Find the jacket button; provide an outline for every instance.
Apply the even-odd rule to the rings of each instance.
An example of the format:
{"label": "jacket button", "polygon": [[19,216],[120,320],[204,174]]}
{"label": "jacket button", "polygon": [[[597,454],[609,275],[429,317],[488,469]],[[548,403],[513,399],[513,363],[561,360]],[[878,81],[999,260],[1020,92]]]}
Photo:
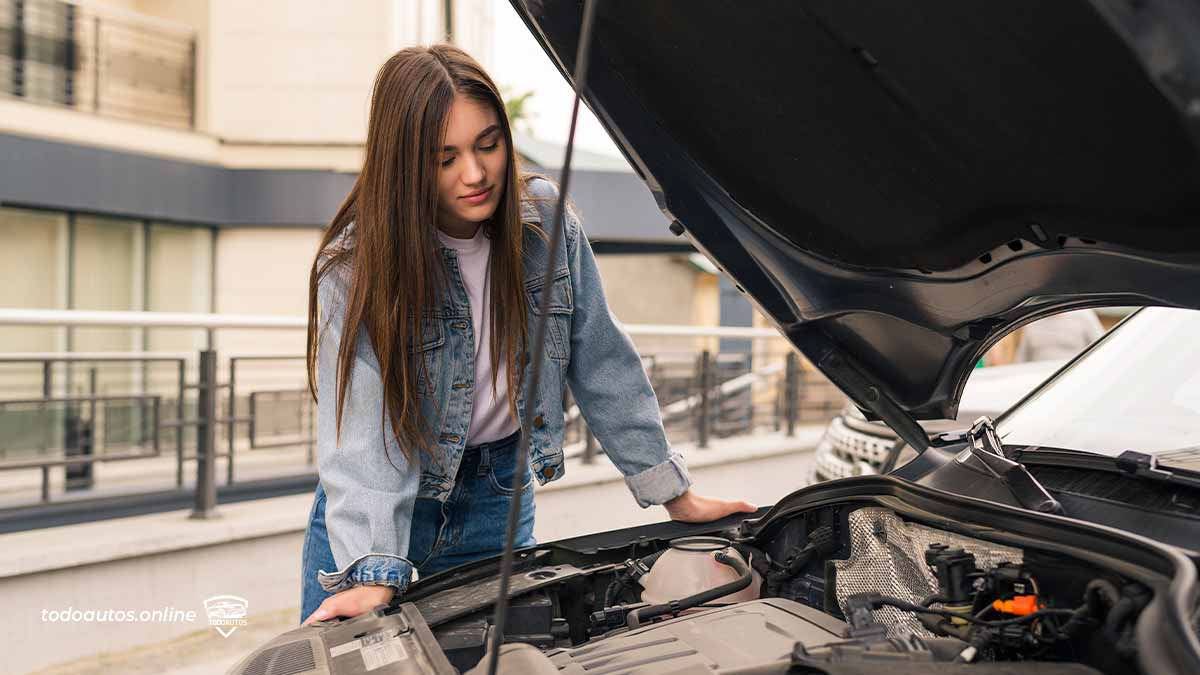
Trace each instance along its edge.
{"label": "jacket button", "polygon": [[540,415],[536,415],[533,421],[534,428],[540,429],[544,427],[545,425],[543,417]]}
{"label": "jacket button", "polygon": [[460,440],[460,436],[453,434],[441,434],[441,440],[453,443],[456,443]]}
{"label": "jacket button", "polygon": [[544,477],[548,479],[553,477],[555,473],[555,469],[551,466],[545,466],[541,472]]}
{"label": "jacket button", "polygon": [[466,329],[468,324],[464,321],[457,321],[452,324],[452,327],[459,329]]}
{"label": "jacket button", "polygon": [[470,386],[469,383],[461,382],[457,382],[452,385],[452,388],[457,389],[464,389]]}

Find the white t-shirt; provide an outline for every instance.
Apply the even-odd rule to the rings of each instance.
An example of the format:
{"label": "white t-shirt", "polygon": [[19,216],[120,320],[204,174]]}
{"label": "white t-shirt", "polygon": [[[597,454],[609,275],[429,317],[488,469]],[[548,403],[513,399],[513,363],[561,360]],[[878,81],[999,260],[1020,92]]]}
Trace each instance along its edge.
{"label": "white t-shirt", "polygon": [[[502,439],[519,429],[519,424],[509,415],[507,372],[505,363],[492,364],[490,341],[491,321],[490,288],[490,240],[484,235],[484,227],[480,226],[472,239],[457,239],[437,229],[437,234],[443,245],[456,251],[461,275],[470,301],[474,339],[474,399],[472,416],[467,433],[467,445],[474,445]],[[493,367],[496,371],[496,388],[491,388]]]}

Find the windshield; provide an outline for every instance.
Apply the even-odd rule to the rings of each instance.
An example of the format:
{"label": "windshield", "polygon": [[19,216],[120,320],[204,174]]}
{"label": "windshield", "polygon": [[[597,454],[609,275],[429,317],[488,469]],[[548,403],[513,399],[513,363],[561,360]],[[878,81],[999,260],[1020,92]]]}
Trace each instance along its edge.
{"label": "windshield", "polygon": [[1157,456],[1161,464],[1200,470],[1200,311],[1149,307],[1138,312],[1103,339],[1092,350],[1004,416],[997,428],[1005,445],[1034,446],[1084,451],[1115,457],[1128,449]]}

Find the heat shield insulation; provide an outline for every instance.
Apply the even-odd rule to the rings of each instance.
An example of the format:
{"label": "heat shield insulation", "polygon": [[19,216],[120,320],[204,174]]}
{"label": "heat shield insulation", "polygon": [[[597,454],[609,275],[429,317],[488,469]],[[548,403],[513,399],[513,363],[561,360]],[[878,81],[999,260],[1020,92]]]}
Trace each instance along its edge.
{"label": "heat shield insulation", "polygon": [[[835,592],[839,607],[845,612],[847,598],[857,593],[876,592],[916,604],[937,592],[937,580],[925,561],[925,553],[930,544],[938,543],[953,548],[961,548],[975,556],[977,566],[982,570],[989,570],[1004,562],[1023,564],[1023,552],[1019,549],[1000,545],[904,521],[890,510],[882,508],[862,508],[849,515],[850,556],[845,560],[833,561],[837,571]],[[887,627],[888,637],[899,637],[909,632],[925,637],[932,637],[912,613],[886,607],[875,611],[875,619]]]}

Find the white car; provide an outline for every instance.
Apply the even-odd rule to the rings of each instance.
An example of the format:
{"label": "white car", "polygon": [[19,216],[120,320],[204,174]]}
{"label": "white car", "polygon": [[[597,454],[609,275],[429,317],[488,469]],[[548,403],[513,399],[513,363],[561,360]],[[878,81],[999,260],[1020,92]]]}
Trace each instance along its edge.
{"label": "white car", "polygon": [[[814,482],[881,473],[890,456],[895,455],[891,465],[898,467],[916,455],[890,428],[878,421],[869,421],[854,403],[848,403],[829,424],[816,449],[816,461],[811,478]],[[922,426],[930,433],[938,433],[966,427],[981,416],[996,417],[1019,401],[1066,363],[1062,360],[1050,360],[976,369],[972,374],[966,385],[957,417],[953,420],[923,422]]]}

